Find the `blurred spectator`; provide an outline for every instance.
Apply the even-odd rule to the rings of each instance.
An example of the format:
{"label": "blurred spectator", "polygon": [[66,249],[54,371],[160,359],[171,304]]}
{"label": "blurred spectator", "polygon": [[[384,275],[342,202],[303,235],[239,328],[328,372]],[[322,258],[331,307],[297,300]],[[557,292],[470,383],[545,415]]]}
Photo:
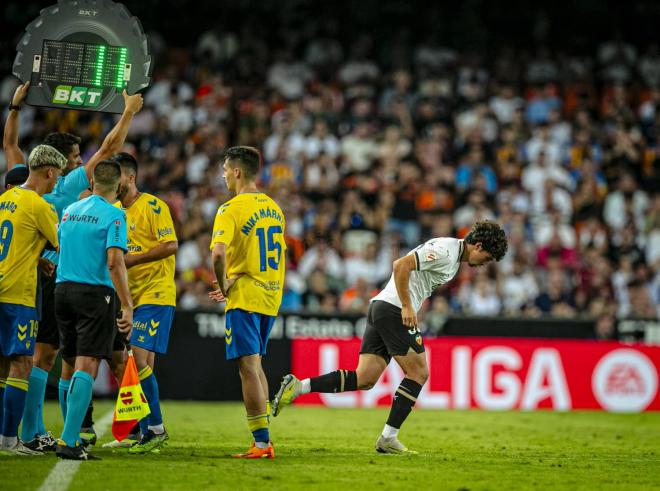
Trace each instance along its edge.
{"label": "blurred spectator", "polygon": [[[440,331],[449,314],[590,316],[597,320],[595,337],[606,340],[615,334],[616,317],[657,317],[660,292],[660,58],[656,43],[639,52],[618,35],[595,51],[556,53],[539,38],[540,48],[531,53],[500,44],[489,59],[470,48],[460,52],[444,44],[447,33],[412,33],[406,28],[392,33],[387,49],[378,35],[332,15],[308,26],[297,26],[286,8],[264,27],[264,36],[254,36],[254,19],[235,32],[216,29],[201,33],[193,51],[165,45],[159,36],[153,36],[159,54],[152,84],[145,93],[145,109],[134,119],[127,147],[139,160],[138,186],[165,199],[172,210],[180,242],[176,268],[179,308],[223,308],[209,304],[207,294],[213,277],[208,246],[216,207],[229,198],[219,167],[225,148],[239,143],[261,148],[264,159],[259,186],[280,203],[286,215],[287,267],[283,309],[335,314],[339,311],[363,312],[371,295],[390,276],[392,261],[433,236],[463,236],[475,220],[499,220],[508,235],[509,253],[496,265],[476,271],[463,267],[453,287],[437,292],[420,313],[431,333]],[[113,120],[110,115],[24,107],[20,114],[20,145],[27,152],[52,131],[72,131],[83,136],[82,158],[91,156]],[[0,91],[8,101],[17,83],[13,77],[3,78]]]}

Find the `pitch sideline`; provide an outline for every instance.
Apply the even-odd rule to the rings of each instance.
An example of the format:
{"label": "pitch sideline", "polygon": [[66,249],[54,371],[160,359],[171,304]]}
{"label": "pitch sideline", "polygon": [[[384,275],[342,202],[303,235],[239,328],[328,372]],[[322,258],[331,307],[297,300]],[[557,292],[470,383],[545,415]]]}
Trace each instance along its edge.
{"label": "pitch sideline", "polygon": [[[71,483],[82,462],[82,461],[63,460],[59,460],[44,481],[42,485],[38,488],[38,491],[66,491]],[[98,440],[102,438],[112,422],[114,412],[114,408],[107,413],[95,424],[95,428]]]}

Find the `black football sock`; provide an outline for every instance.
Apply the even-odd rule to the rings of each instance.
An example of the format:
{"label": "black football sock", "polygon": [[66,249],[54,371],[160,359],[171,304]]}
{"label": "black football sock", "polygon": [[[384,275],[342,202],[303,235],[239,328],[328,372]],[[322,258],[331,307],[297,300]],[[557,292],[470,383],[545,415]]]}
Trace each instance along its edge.
{"label": "black football sock", "polygon": [[411,411],[423,386],[408,378],[404,378],[396,391],[387,422],[387,425],[399,429]]}
{"label": "black football sock", "polygon": [[351,391],[357,390],[357,375],[355,371],[341,370],[332,372],[316,377],[310,379],[310,386],[311,392],[332,393]]}

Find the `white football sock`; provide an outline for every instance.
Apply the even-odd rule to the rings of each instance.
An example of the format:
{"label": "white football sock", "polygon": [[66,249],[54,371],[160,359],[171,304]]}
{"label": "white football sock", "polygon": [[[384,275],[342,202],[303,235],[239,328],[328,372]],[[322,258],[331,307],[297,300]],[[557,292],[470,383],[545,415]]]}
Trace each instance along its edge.
{"label": "white football sock", "polygon": [[301,390],[301,394],[306,394],[311,392],[311,388],[310,379],[308,378],[301,380],[302,389]]}
{"label": "white football sock", "polygon": [[1,439],[2,437],[1,447],[6,449],[10,449],[16,446],[18,442],[18,437],[12,437],[2,436]]}
{"label": "white football sock", "polygon": [[382,432],[382,436],[385,438],[392,438],[397,436],[399,431],[399,429],[386,424]]}
{"label": "white football sock", "polygon": [[164,433],[164,428],[163,424],[159,424],[159,425],[152,426],[150,425],[149,424],[148,429],[154,432],[154,434],[158,435]]}

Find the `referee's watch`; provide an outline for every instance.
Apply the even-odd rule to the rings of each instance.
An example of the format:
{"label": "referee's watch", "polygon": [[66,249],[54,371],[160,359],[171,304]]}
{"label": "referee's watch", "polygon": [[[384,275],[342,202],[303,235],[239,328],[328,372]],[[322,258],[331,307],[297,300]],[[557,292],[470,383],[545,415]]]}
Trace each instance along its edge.
{"label": "referee's watch", "polygon": [[14,105],[10,102],[8,106],[8,107],[10,111],[13,110],[19,111],[21,110],[21,106],[19,105]]}

